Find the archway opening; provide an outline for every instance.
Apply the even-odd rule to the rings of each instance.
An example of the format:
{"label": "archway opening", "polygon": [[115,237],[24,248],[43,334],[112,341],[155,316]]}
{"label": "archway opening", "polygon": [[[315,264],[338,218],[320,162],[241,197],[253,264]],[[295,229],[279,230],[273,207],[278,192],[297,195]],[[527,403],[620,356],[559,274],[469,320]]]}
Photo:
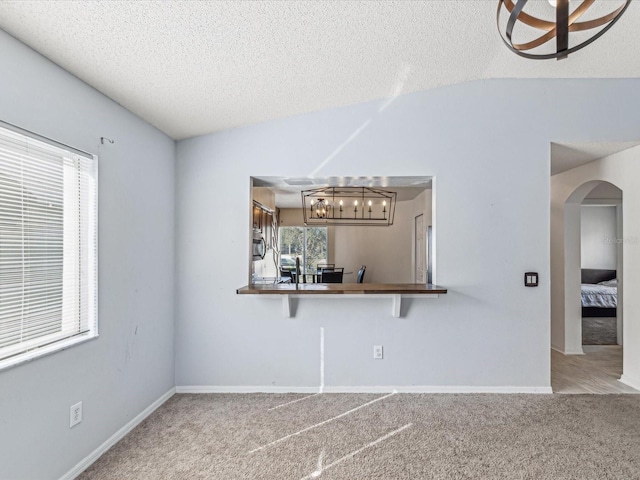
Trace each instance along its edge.
{"label": "archway opening", "polygon": [[623,269],[624,244],[623,239],[623,191],[615,185],[603,180],[593,180],[580,185],[567,198],[563,205],[564,269],[563,327],[564,349],[552,353],[552,384],[554,392],[571,393],[624,393],[631,388],[617,381],[623,374],[624,341],[623,332],[624,313],[622,303],[624,274]]}

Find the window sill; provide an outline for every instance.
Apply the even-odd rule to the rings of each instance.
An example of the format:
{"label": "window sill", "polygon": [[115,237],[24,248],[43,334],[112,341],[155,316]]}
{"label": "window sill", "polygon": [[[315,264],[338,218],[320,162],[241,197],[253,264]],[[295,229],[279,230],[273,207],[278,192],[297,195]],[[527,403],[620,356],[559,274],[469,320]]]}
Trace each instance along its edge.
{"label": "window sill", "polygon": [[98,338],[98,334],[87,333],[70,338],[65,341],[56,342],[50,345],[32,350],[26,353],[13,356],[4,360],[0,360],[0,372],[8,369],[60,351],[65,350],[73,346]]}

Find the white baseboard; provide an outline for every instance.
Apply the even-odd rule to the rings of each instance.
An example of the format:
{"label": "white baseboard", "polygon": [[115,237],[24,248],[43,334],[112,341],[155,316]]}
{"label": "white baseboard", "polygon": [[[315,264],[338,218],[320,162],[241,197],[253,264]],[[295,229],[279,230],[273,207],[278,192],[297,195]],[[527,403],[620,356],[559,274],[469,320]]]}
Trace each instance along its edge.
{"label": "white baseboard", "polygon": [[176,393],[312,393],[318,393],[320,389],[318,386],[303,387],[293,386],[176,386]]}
{"label": "white baseboard", "polygon": [[[551,394],[552,390],[550,386],[531,387],[527,386],[324,386],[324,393],[390,393],[394,392],[401,393],[486,393],[509,394],[519,393],[532,394]],[[319,387],[285,387],[263,386],[178,386],[175,393],[319,393]]]}
{"label": "white baseboard", "polygon": [[154,411],[175,394],[176,389],[172,388],[155,401],[116,432],[97,448],[66,473],[62,476],[60,480],[73,480],[97,460],[104,453],[138,425]]}
{"label": "white baseboard", "polygon": [[564,355],[585,355],[585,354],[581,347],[579,350],[572,351],[570,350],[565,351],[562,348],[556,347],[552,345],[551,349],[560,353]]}
{"label": "white baseboard", "polygon": [[629,386],[637,390],[640,390],[640,380],[633,378],[631,378],[627,375],[623,374],[619,380],[621,382],[628,386]]}
{"label": "white baseboard", "polygon": [[356,387],[344,386],[325,386],[324,393],[389,393],[393,392],[400,393],[484,393],[507,394],[521,393],[532,394],[548,394],[552,393],[551,386],[547,387],[541,386],[537,387],[519,386],[439,386],[360,386]]}

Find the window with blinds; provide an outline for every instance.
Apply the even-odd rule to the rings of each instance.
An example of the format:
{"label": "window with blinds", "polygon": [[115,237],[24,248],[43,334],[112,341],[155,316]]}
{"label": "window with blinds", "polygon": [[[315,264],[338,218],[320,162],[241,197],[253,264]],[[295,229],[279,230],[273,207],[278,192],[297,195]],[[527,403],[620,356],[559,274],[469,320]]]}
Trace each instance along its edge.
{"label": "window with blinds", "polygon": [[97,336],[97,157],[73,149],[2,124],[0,128],[0,368],[16,364]]}

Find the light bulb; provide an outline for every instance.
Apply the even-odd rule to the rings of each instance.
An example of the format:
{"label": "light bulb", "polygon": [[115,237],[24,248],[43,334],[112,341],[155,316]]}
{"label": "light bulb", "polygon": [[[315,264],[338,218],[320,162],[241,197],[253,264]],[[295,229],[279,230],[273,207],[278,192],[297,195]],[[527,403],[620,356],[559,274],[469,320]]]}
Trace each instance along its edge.
{"label": "light bulb", "polygon": [[314,200],[312,198],[310,202],[311,206],[315,205],[314,204]]}
{"label": "light bulb", "polygon": [[339,206],[343,206],[343,200],[340,200],[339,204],[341,205]]}
{"label": "light bulb", "polygon": [[356,199],[354,202],[355,207],[356,206],[358,205],[358,201]]}
{"label": "light bulb", "polygon": [[370,199],[368,202],[368,206],[372,206],[372,202]]}
{"label": "light bulb", "polygon": [[383,201],[383,206],[386,206],[386,200]]}

